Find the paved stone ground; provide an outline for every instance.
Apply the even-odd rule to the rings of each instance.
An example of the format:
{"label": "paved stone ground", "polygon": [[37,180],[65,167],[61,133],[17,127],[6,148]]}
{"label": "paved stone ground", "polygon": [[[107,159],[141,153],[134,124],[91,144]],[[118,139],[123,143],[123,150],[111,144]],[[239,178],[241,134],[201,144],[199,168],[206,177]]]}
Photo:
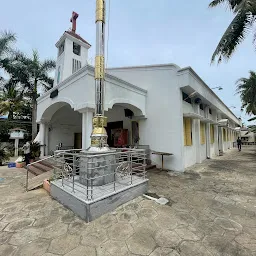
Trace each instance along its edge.
{"label": "paved stone ground", "polygon": [[256,255],[256,152],[254,147],[247,147],[241,152],[233,150],[216,160],[209,160],[202,164],[192,168],[184,174],[169,173],[152,170],[149,174],[150,182],[149,189],[151,193],[155,193],[160,196],[164,196],[170,200],[169,205],[161,206],[154,202],[141,197],[120,207],[115,211],[105,215],[93,222],[86,224],[57,202],[51,199],[43,189],[36,190],[26,193],[21,185],[25,180],[25,171],[20,169],[9,169],[5,167],[0,167],[0,256],[52,256],[56,255],[75,256],[132,256],[139,255],[162,256],[211,256],[215,255],[234,256],[243,256]]}

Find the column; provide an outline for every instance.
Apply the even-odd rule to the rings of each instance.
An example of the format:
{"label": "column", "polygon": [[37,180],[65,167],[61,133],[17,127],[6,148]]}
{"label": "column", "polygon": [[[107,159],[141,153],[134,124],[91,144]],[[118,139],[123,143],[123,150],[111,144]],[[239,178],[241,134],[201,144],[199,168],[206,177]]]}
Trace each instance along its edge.
{"label": "column", "polygon": [[222,128],[220,127],[218,127],[219,141],[219,149],[220,153],[223,153],[224,152],[223,137]]}
{"label": "column", "polygon": [[[206,123],[206,155],[207,159],[209,156],[209,158],[211,157],[210,144],[211,146],[210,142],[211,144],[210,139],[210,123]],[[204,112],[205,110],[205,117],[208,118],[209,118],[209,106],[206,106]]]}
{"label": "column", "polygon": [[82,149],[87,149],[89,148],[91,144],[91,140],[90,138],[92,131],[92,124],[93,112],[89,110],[85,110],[87,111],[82,112]]}
{"label": "column", "polygon": [[15,140],[15,152],[14,156],[17,157],[18,157],[19,145],[19,140],[17,137]]}
{"label": "column", "polygon": [[42,122],[41,121],[39,130],[40,134],[40,138],[41,152],[40,157],[44,157],[45,155],[44,148],[45,150],[45,123]]}
{"label": "column", "polygon": [[46,123],[45,126],[45,156],[48,156],[49,152],[49,123]]}
{"label": "column", "polygon": [[[201,150],[200,133],[200,119],[194,119],[193,122],[194,122],[195,130],[195,135],[194,133],[193,141],[195,142],[196,150],[196,163],[200,163],[202,162],[201,159]],[[198,104],[193,104],[194,110],[195,113],[200,114],[200,109]]]}
{"label": "column", "polygon": [[214,147],[215,155],[218,156],[219,154],[219,144],[218,146],[219,140],[219,132],[218,125],[214,125],[214,141],[215,139],[214,143]]}

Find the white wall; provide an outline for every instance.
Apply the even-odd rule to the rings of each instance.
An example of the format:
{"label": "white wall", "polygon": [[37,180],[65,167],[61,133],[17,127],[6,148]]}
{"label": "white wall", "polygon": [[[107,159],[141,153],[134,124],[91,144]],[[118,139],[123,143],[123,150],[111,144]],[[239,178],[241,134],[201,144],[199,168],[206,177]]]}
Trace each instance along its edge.
{"label": "white wall", "polygon": [[50,129],[49,134],[49,140],[48,144],[49,146],[48,152],[56,150],[56,145],[62,142],[63,146],[74,146],[74,134],[77,133],[82,133],[82,115],[79,113],[71,109],[70,106],[64,106],[56,112],[55,113],[52,118],[49,124]]}
{"label": "white wall", "polygon": [[[61,102],[65,102],[69,104],[74,110],[80,110],[84,108],[95,108],[95,89],[94,70],[91,66],[86,66],[79,71],[68,78],[57,86],[46,93],[37,100],[38,104],[37,115],[37,122],[40,122],[41,119],[50,119],[52,115],[51,107],[55,104]],[[143,89],[137,87],[133,85],[111,76],[106,76],[105,93],[105,110],[111,109],[115,103],[122,103],[131,104],[135,106],[139,111],[135,114],[142,115],[146,115],[146,107],[147,91]],[[58,87],[58,96],[52,99],[50,97],[50,93]]]}
{"label": "white wall", "polygon": [[[184,163],[183,159],[184,155],[183,130],[183,121],[182,98],[181,92],[178,84],[176,72],[177,72],[177,67],[173,65],[163,67],[146,67],[134,68],[114,69],[108,70],[108,72],[143,88],[147,90],[147,103],[146,107],[147,119],[139,121],[140,137],[140,144],[145,145],[149,145],[151,150],[173,153],[173,156],[164,157],[164,166],[169,169],[179,171],[184,171]],[[161,167],[161,157],[152,155],[152,161]],[[171,110],[175,108],[175,112]]]}

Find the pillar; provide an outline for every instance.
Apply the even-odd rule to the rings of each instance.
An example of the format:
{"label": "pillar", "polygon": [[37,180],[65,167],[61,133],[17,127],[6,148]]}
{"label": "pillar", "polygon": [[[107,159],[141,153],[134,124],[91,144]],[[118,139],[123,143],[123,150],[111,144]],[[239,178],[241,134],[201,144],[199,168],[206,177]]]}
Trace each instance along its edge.
{"label": "pillar", "polygon": [[49,152],[49,123],[45,123],[45,143],[44,143],[45,145],[44,150],[45,156],[48,156]]}
{"label": "pillar", "polygon": [[90,139],[92,131],[92,124],[93,112],[89,110],[85,110],[87,111],[82,112],[82,149],[88,149],[90,147],[91,143],[91,139]]}
{"label": "pillar", "polygon": [[214,125],[214,141],[215,139],[214,143],[214,147],[215,155],[218,156],[219,154],[219,144],[218,146],[219,138],[219,132],[218,125]]}
{"label": "pillar", "polygon": [[45,123],[41,122],[40,124],[40,128],[39,130],[40,134],[40,138],[41,152],[40,156],[43,157],[45,156],[45,151],[44,153],[45,149]]}
{"label": "pillar", "polygon": [[[193,120],[195,128],[195,133],[193,139],[194,143],[195,141],[196,151],[196,163],[200,163],[202,162],[201,159],[201,150],[200,133],[200,119],[195,119]],[[194,112],[198,114],[200,114],[200,110],[199,105],[194,103],[193,105],[194,109]]]}
{"label": "pillar", "polygon": [[[210,139],[210,123],[206,123],[206,132],[205,130],[206,136],[206,157],[211,157],[211,151],[209,150],[211,150],[210,146],[211,148],[210,144],[211,146],[210,142],[211,144]],[[208,118],[209,118],[209,106],[206,106],[204,112],[205,110],[205,117]]]}
{"label": "pillar", "polygon": [[19,140],[17,137],[15,140],[15,152],[14,156],[17,157],[18,156],[19,146]]}
{"label": "pillar", "polygon": [[219,152],[220,150],[222,154],[224,151],[223,137],[222,128],[220,127],[218,127],[219,141]]}

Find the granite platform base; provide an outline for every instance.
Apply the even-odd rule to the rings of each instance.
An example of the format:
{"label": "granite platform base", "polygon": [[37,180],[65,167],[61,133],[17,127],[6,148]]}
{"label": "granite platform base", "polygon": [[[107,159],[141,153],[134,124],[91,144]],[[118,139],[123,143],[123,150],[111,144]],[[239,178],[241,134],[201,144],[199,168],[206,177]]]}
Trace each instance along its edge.
{"label": "granite platform base", "polygon": [[123,180],[116,182],[116,187],[114,192],[113,184],[109,184],[104,186],[98,186],[93,189],[93,195],[92,199],[88,200],[88,192],[87,187],[79,183],[79,177],[77,177],[74,186],[74,193],[72,184],[68,181],[64,181],[58,180],[51,182],[51,187],[50,192],[51,196],[62,204],[66,207],[72,210],[74,213],[87,222],[89,222],[103,215],[104,214],[114,210],[119,206],[137,197],[142,195],[147,192],[148,180],[137,177],[133,182],[133,184],[129,184],[129,179]]}

